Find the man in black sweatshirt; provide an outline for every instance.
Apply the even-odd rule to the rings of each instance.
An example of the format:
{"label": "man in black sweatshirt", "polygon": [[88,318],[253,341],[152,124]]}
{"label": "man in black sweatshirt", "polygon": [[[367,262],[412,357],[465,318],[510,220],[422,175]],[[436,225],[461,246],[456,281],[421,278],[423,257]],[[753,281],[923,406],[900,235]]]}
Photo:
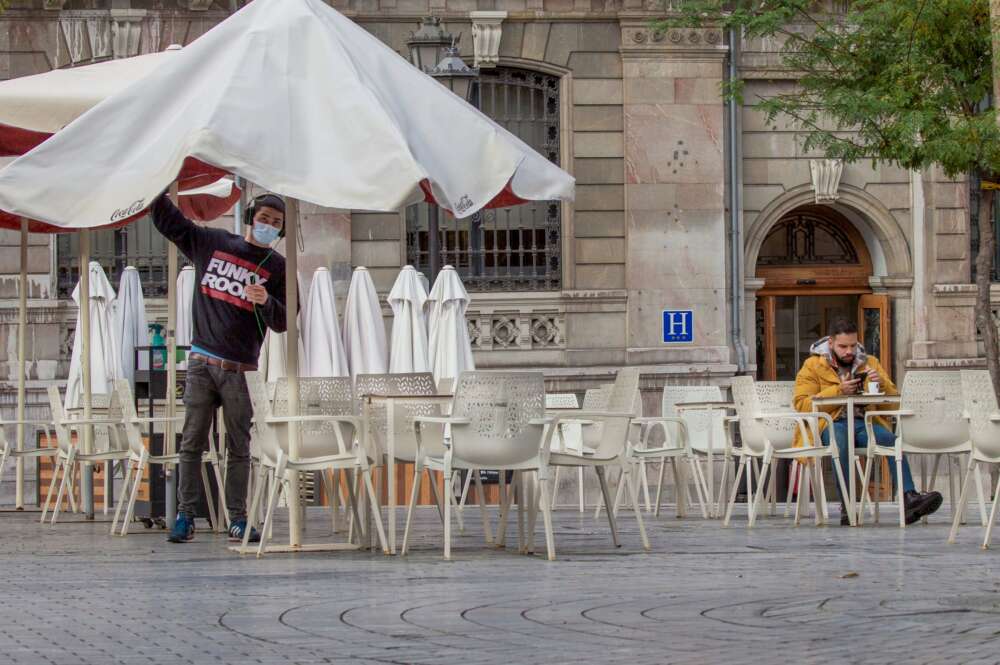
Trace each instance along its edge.
{"label": "man in black sweatshirt", "polygon": [[[279,333],[286,331],[285,284],[285,259],[270,247],[278,239],[284,223],[284,201],[273,193],[257,197],[250,206],[245,237],[192,223],[162,194],[151,206],[153,223],[196,267],[197,283],[193,303],[193,337],[188,362],[184,399],[186,413],[179,455],[178,515],[168,540],[175,543],[193,540],[195,507],[201,495],[201,466],[214,411],[222,406],[226,429],[228,456],[225,494],[230,520],[229,539],[242,541],[246,525],[246,498],[250,467],[250,431],[252,412],[244,372],[254,370],[267,327]],[[250,540],[259,541],[259,535],[253,529]]]}

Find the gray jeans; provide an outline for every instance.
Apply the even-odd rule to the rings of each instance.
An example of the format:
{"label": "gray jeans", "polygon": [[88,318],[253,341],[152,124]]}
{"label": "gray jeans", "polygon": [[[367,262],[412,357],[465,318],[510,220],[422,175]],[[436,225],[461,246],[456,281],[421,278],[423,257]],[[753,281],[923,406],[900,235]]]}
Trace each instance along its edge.
{"label": "gray jeans", "polygon": [[186,413],[179,453],[178,511],[194,516],[202,491],[201,467],[203,452],[207,449],[209,432],[215,410],[221,406],[226,430],[226,444],[228,452],[225,494],[230,521],[246,518],[246,498],[250,467],[250,432],[252,408],[243,373],[208,365],[202,359],[191,359],[188,365],[184,398]]}

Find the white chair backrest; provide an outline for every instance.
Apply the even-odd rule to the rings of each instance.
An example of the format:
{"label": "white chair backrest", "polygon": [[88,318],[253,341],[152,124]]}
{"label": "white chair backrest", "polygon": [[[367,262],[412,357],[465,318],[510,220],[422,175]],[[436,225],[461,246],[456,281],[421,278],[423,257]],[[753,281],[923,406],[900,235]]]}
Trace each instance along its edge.
{"label": "white chair backrest", "polygon": [[544,418],[544,375],[539,372],[472,372],[462,372],[459,377],[453,405],[453,418],[469,418],[472,424],[451,427],[453,451],[456,458],[483,468],[512,465],[530,460],[539,453],[543,426],[530,424],[530,420]]}
{"label": "white chair backrest", "polygon": [[906,448],[924,450],[930,452],[958,447],[970,441],[969,425],[963,416],[962,379],[959,371],[923,371],[911,370],[905,376],[900,394],[900,410],[913,411],[914,415],[899,419],[898,434]]}
{"label": "white chair backrest", "polygon": [[987,370],[961,370],[961,378],[964,407],[969,423],[970,437],[974,453],[977,459],[996,463],[1000,462],[1000,422],[993,422],[990,417],[1000,415],[991,377]]}
{"label": "white chair backrest", "polygon": [[733,397],[739,421],[742,445],[755,454],[762,454],[769,442],[776,451],[789,448],[793,445],[794,435],[797,425],[793,419],[758,419],[759,415],[764,413],[793,412],[791,405],[794,391],[794,382],[757,382],[750,376],[734,377],[732,388]]}
{"label": "white chair backrest", "polygon": [[[794,412],[793,406],[795,385],[795,381],[763,381],[755,383],[761,410],[766,413],[785,412]],[[768,438],[775,449],[782,449],[792,447],[797,426],[796,420],[788,419],[765,419],[763,422]]]}
{"label": "white chair backrest", "polygon": [[134,421],[137,417],[131,386],[127,379],[117,379],[116,384],[116,392],[122,415],[121,426],[131,452],[138,456],[142,454],[144,448],[140,426]]}
{"label": "white chair backrest", "polygon": [[[702,452],[708,451],[711,438],[713,452],[719,452],[724,449],[725,441],[724,423],[725,411],[690,410],[678,411],[677,404],[700,402],[722,402],[722,390],[717,386],[672,386],[668,385],[663,388],[662,403],[662,415],[668,417],[681,417],[686,425],[691,447],[695,450]],[[667,427],[674,445],[679,445],[680,441],[678,428],[675,423],[668,423]]]}
{"label": "white chair backrest", "polygon": [[616,457],[624,453],[629,435],[634,429],[632,419],[641,415],[641,401],[639,390],[640,371],[633,366],[620,369],[615,380],[610,389],[605,406],[597,410],[621,415],[616,417],[594,418],[599,422],[598,426],[583,427],[584,445],[595,450],[595,456],[601,458]]}
{"label": "white chair backrest", "polygon": [[65,418],[65,414],[63,410],[63,406],[58,387],[54,386],[48,386],[48,393],[53,424],[58,446],[63,453],[69,453],[71,446],[71,434],[68,427],[64,424]]}
{"label": "white chair backrest", "polygon": [[554,410],[565,409],[570,410],[579,408],[579,401],[576,394],[572,393],[547,393],[545,396],[545,408],[549,410]]}
{"label": "white chair backrest", "polygon": [[[431,396],[437,394],[432,373],[399,373],[395,374],[361,374],[355,378],[355,390],[359,403],[359,416],[364,414],[364,395],[398,395]],[[393,433],[394,454],[397,459],[414,462],[416,455],[416,440],[414,422],[415,416],[438,416],[442,413],[438,404],[409,400],[397,400],[394,404],[394,421],[391,425]],[[384,454],[387,450],[388,423],[386,419],[387,409],[385,402],[374,402],[370,419],[367,425],[379,452]],[[444,453],[442,428],[424,425],[422,431],[422,440],[426,453],[432,456],[438,456]]]}
{"label": "white chair backrest", "polygon": [[582,410],[591,411],[603,411],[606,409],[612,386],[608,385],[596,388],[588,389],[585,393]]}

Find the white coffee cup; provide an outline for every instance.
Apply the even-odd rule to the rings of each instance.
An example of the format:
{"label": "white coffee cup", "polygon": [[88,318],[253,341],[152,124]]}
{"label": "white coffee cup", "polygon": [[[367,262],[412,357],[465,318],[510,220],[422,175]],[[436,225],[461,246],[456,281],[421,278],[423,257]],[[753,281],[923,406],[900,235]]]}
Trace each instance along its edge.
{"label": "white coffee cup", "polygon": [[879,394],[880,390],[880,386],[877,380],[869,380],[867,387],[867,393],[871,395],[875,395]]}

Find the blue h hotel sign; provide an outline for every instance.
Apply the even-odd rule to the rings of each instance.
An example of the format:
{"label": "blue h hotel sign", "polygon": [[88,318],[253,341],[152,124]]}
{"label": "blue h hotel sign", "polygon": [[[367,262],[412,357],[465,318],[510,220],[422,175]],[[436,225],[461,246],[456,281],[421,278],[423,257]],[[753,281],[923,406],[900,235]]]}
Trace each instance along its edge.
{"label": "blue h hotel sign", "polygon": [[662,339],[664,343],[693,343],[693,310],[663,310]]}

